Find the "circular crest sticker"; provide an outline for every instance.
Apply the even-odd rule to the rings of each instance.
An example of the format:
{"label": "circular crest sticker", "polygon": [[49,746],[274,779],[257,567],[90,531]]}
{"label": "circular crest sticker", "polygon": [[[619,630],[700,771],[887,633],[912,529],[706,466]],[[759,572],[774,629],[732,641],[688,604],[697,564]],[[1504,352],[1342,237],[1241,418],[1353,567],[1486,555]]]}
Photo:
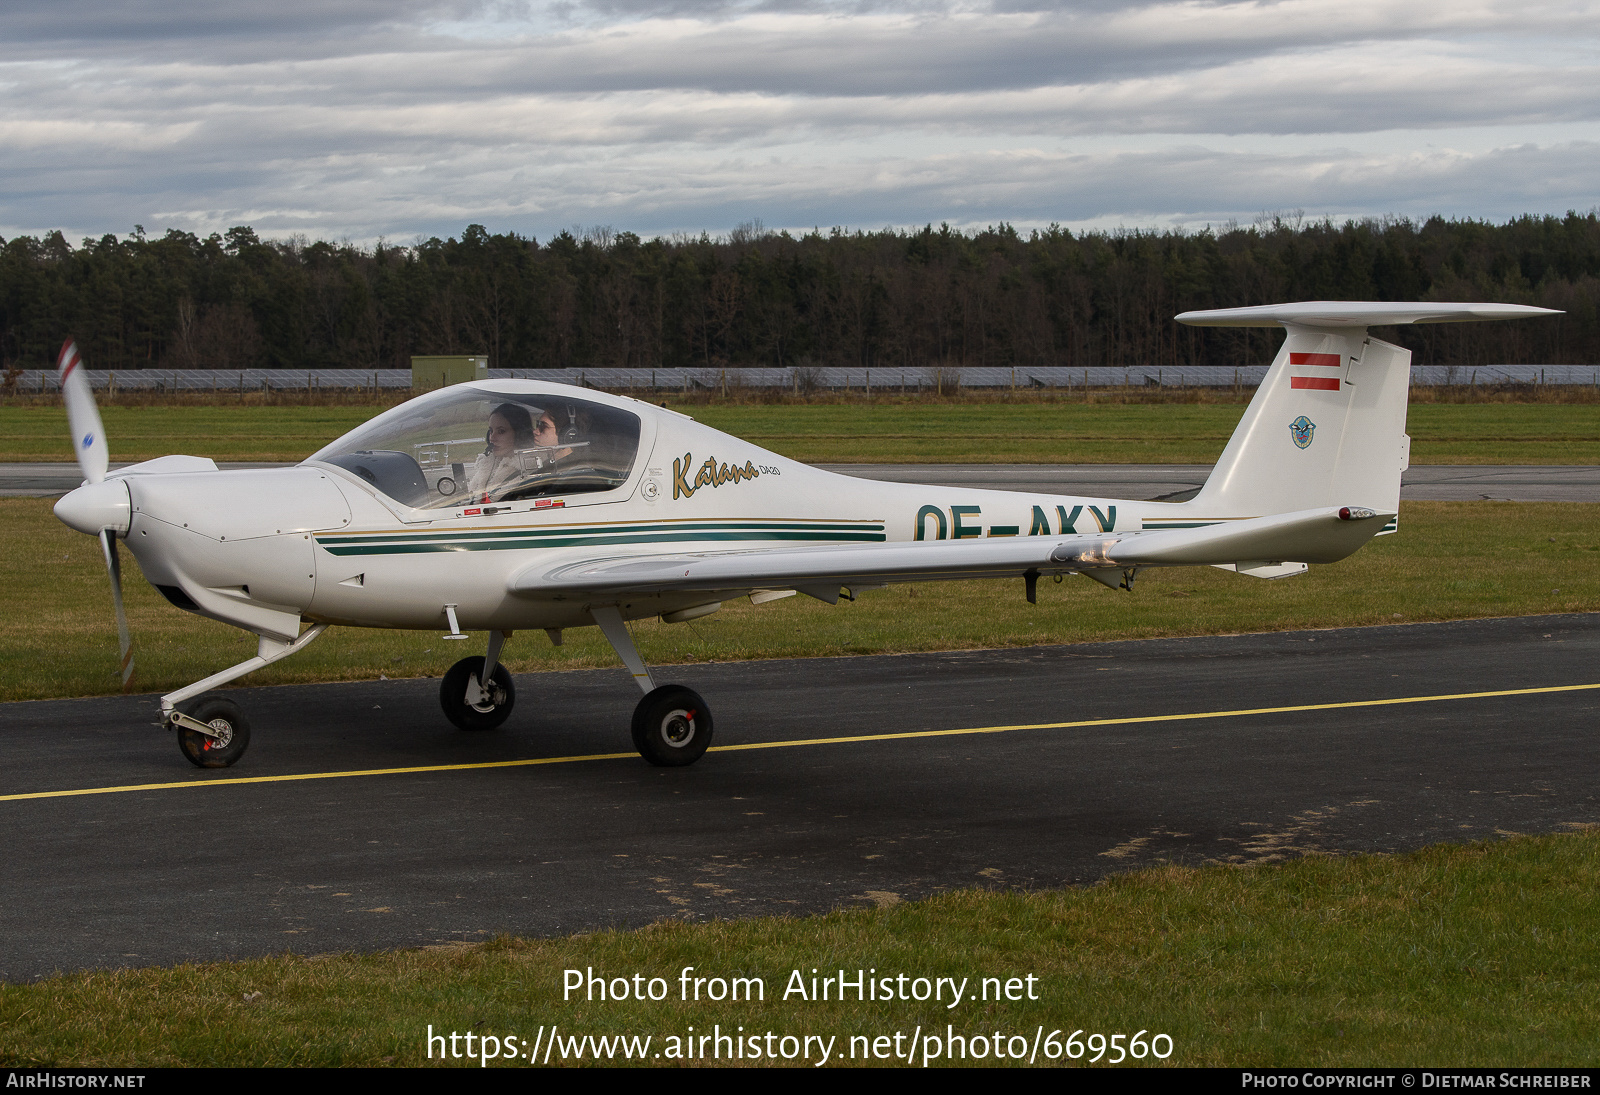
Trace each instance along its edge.
{"label": "circular crest sticker", "polygon": [[1306,416],[1302,415],[1289,424],[1293,441],[1298,448],[1304,449],[1309,447],[1312,442],[1315,426]]}

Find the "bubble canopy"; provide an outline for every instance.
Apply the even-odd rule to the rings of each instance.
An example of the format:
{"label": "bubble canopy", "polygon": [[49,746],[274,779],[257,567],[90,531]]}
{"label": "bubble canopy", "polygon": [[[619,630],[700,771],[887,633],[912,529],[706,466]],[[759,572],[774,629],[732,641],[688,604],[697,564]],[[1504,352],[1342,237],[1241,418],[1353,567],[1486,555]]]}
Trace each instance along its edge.
{"label": "bubble canopy", "polygon": [[639,451],[640,417],[621,408],[548,390],[495,390],[468,384],[453,386],[393,408],[314,453],[307,462],[327,463],[353,473],[405,507],[444,510],[474,504],[611,491],[626,484]]}

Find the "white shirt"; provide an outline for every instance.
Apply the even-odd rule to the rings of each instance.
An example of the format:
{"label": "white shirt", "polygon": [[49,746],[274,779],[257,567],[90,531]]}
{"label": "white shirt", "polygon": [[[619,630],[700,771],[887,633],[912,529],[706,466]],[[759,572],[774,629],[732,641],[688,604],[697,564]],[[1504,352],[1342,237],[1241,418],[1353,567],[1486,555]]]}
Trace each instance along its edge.
{"label": "white shirt", "polygon": [[501,457],[493,453],[485,453],[476,458],[468,483],[468,492],[473,493],[494,493],[515,483],[525,475],[516,456]]}

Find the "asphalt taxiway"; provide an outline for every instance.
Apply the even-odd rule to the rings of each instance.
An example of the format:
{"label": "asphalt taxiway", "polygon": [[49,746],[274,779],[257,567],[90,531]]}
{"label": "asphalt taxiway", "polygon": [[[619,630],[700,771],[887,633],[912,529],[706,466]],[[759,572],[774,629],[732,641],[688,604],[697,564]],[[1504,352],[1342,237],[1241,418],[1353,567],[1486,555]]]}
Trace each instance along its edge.
{"label": "asphalt taxiway", "polygon": [[629,751],[626,726],[637,695],[622,668],[519,676],[517,709],[504,729],[476,734],[448,728],[431,679],[235,690],[255,727],[251,751],[233,770],[195,771],[155,726],[155,696],[0,704],[0,894],[0,980],[26,980],[65,970],[436,944],[510,933],[547,935],[660,920],[798,913],[918,898],[952,888],[1070,886],[1154,863],[1246,862],[1315,853],[1389,852],[1520,832],[1566,831],[1599,823],[1600,613],[1357,629],[915,655],[734,663],[665,668],[657,678],[697,688],[716,712],[716,748],[690,769],[654,770]]}

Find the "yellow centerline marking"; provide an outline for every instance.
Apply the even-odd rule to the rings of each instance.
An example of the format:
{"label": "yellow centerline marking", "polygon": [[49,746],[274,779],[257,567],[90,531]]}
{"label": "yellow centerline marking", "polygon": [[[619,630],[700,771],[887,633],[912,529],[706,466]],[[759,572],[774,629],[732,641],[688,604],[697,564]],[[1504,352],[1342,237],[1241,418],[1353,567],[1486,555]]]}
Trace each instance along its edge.
{"label": "yellow centerline marking", "polygon": [[[1205,720],[1258,715],[1338,710],[1462,700],[1546,694],[1600,689],[1600,683],[1584,684],[1271,707],[1024,724],[776,741],[712,747],[708,752],[725,752],[999,733],[1018,731],[1079,728]],[[455,764],[154,783],[0,795],[0,802],[170,789],[227,786],[359,777],[495,769],[637,758],[635,751],[573,756]]]}

